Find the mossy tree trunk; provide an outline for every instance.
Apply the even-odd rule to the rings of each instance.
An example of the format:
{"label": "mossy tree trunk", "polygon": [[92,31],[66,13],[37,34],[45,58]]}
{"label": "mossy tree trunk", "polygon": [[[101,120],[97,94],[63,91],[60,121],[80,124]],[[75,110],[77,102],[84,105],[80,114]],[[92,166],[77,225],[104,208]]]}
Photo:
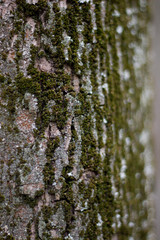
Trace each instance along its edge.
{"label": "mossy tree trunk", "polygon": [[146,65],[146,24],[148,16],[148,10],[147,1],[113,0],[0,0],[0,7],[0,72],[0,89],[1,93],[0,112],[1,129],[0,134],[0,164],[1,168],[0,205],[0,222],[1,226],[0,239],[32,240],[37,239],[47,240],[51,239],[90,240],[114,239],[123,240],[146,240],[148,235],[146,179],[144,172],[144,152],[145,148],[143,138],[145,125],[144,120],[147,104],[143,93],[147,70]]}

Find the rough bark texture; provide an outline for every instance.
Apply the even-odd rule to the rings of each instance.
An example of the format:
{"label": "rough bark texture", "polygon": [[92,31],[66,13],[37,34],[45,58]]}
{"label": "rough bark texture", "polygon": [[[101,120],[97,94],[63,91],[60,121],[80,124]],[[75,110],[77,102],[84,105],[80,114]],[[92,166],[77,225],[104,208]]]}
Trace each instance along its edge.
{"label": "rough bark texture", "polygon": [[0,89],[1,93],[0,106],[0,172],[1,183],[0,190],[0,239],[31,240],[39,239],[98,240],[108,239],[129,240],[147,240],[148,234],[146,178],[144,172],[144,159],[146,130],[144,132],[147,101],[147,91],[144,85],[147,72],[145,52],[148,44],[146,40],[146,26],[148,15],[147,1],[129,0],[49,0],[0,0]]}

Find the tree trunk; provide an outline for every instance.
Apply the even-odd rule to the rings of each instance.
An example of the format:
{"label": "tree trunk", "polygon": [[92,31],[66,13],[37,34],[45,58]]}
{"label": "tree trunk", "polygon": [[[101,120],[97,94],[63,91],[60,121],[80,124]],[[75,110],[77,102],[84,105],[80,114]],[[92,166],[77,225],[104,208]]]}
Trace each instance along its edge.
{"label": "tree trunk", "polygon": [[134,0],[111,1],[97,0],[0,0],[0,42],[1,46],[0,65],[0,89],[1,93],[0,112],[1,129],[0,134],[0,168],[1,172],[0,203],[0,215],[1,223],[0,239],[33,240],[37,239],[100,240],[106,239],[131,240],[146,240],[148,235],[147,198],[146,177],[144,171],[145,166],[144,161],[146,141],[145,118],[147,113],[148,101],[147,92],[145,83],[147,74],[146,59],[146,50],[148,46],[146,35],[146,25],[148,17],[148,7],[146,1]]}

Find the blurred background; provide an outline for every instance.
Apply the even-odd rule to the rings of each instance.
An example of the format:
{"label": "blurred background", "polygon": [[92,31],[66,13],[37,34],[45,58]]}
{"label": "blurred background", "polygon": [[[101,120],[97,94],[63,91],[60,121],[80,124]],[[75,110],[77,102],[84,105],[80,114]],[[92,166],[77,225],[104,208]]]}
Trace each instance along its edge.
{"label": "blurred background", "polygon": [[153,133],[154,145],[155,163],[154,161],[155,167],[155,199],[155,224],[154,224],[156,231],[156,235],[155,239],[160,239],[160,2],[159,0],[155,0],[150,2],[152,13],[152,23],[153,23],[151,32],[152,48],[152,68],[151,72],[154,80],[154,87],[153,92],[154,90],[153,107]]}

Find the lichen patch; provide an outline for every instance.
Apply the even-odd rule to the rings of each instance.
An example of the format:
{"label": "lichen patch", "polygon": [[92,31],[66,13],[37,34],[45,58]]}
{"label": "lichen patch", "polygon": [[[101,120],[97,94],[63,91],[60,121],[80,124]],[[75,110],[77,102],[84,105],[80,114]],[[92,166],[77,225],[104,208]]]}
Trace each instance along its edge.
{"label": "lichen patch", "polygon": [[44,189],[44,185],[41,181],[40,183],[34,183],[26,184],[20,187],[20,191],[21,190],[23,194],[30,195],[28,196],[34,197],[34,196],[36,192],[36,191]]}
{"label": "lichen patch", "polygon": [[22,111],[18,112],[16,119],[16,123],[20,131],[25,132],[23,133],[28,133],[34,131],[32,130],[36,128],[35,123],[35,122],[32,117],[32,115],[28,112],[30,111],[24,110],[20,110]]}
{"label": "lichen patch", "polygon": [[44,72],[48,72],[48,73],[52,71],[53,70],[50,62],[47,61],[46,58],[42,57],[44,58],[42,58],[36,61],[35,66],[37,68],[41,71]]}

